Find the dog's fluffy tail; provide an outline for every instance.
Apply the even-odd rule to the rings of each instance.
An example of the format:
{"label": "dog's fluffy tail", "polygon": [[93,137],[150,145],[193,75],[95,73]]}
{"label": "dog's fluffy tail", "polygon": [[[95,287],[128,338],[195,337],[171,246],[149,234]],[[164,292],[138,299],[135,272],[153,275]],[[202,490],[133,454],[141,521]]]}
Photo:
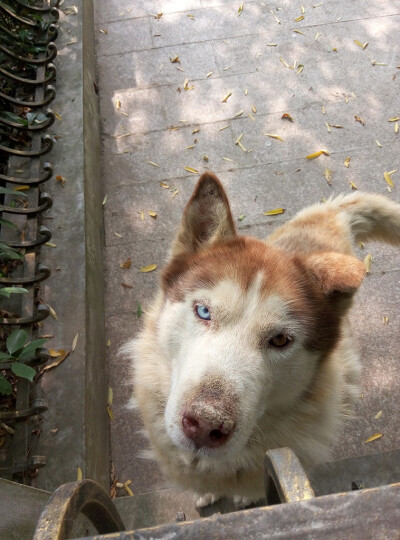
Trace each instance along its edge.
{"label": "dog's fluffy tail", "polygon": [[346,220],[354,239],[358,241],[376,240],[398,245],[400,244],[400,205],[381,195],[362,193],[354,193],[347,195],[342,195],[330,201],[334,209],[339,212]]}

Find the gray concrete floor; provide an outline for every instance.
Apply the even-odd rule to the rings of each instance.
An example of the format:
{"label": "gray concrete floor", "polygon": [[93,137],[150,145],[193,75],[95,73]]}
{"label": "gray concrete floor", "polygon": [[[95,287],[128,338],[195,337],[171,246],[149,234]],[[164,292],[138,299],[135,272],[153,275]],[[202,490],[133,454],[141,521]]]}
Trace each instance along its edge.
{"label": "gray concrete floor", "polygon": [[[199,176],[185,171],[185,167],[216,172],[226,187],[236,219],[244,213],[245,219],[236,222],[241,233],[263,237],[306,205],[333,194],[352,191],[351,181],[360,190],[381,193],[400,202],[400,172],[392,175],[394,186],[390,193],[382,173],[400,168],[400,136],[389,119],[400,115],[400,2],[391,0],[303,0],[303,19],[301,1],[283,0],[276,3],[245,0],[242,13],[238,16],[239,0],[96,0],[98,72],[102,125],[102,179],[107,199],[104,209],[106,285],[106,317],[110,384],[114,392],[111,438],[112,458],[118,480],[131,480],[134,494],[163,490],[166,484],[154,463],[139,458],[146,441],[137,432],[141,423],[133,410],[127,407],[132,389],[129,380],[129,368],[117,352],[120,345],[137,333],[143,321],[137,317],[137,303],[146,311],[157,285],[158,271],[142,275],[137,269],[152,263],[162,266],[185,204]],[[400,259],[398,249],[372,244],[359,251],[360,258],[372,253],[371,272],[359,292],[351,320],[363,354],[362,398],[334,450],[335,460],[400,448],[399,391]],[[308,162],[304,156],[325,148],[331,154]],[[265,217],[261,212],[284,206],[285,216]],[[384,436],[366,445],[365,439],[378,431]],[[334,172],[329,186],[323,173],[327,167]],[[241,133],[246,153],[234,142]],[[131,257],[132,267],[124,270],[119,265]],[[281,118],[285,112],[293,116],[293,122]],[[270,138],[266,133],[279,135],[284,141]],[[349,168],[343,164],[347,156],[351,158]],[[148,210],[158,213],[156,218],[149,217]],[[169,61],[177,55],[181,63]],[[327,124],[343,126],[327,129]],[[231,91],[225,104],[222,99]]]}

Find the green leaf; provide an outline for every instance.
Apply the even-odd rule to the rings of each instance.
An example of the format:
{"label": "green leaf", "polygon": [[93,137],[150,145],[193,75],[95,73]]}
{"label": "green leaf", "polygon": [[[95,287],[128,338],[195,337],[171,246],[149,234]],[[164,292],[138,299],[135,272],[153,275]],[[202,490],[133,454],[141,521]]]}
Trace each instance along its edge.
{"label": "green leaf", "polygon": [[35,376],[36,372],[33,368],[23,363],[18,362],[14,362],[11,366],[11,369],[14,374],[18,376],[26,379],[32,382],[34,376]]}
{"label": "green leaf", "polygon": [[16,252],[8,252],[3,251],[2,253],[0,250],[0,259],[6,259],[19,260],[23,260],[24,258],[25,257],[21,254]]}
{"label": "green leaf", "polygon": [[24,346],[28,338],[28,335],[26,331],[21,329],[17,329],[12,332],[8,337],[6,343],[7,348],[10,354],[12,355]]}
{"label": "green leaf", "polygon": [[11,228],[18,229],[18,227],[12,222],[3,218],[0,218],[0,224],[7,226]]}
{"label": "green leaf", "polygon": [[0,186],[0,194],[8,194],[20,197],[24,197],[27,198],[28,196],[28,195],[22,192],[13,190],[12,189],[8,189]]}
{"label": "green leaf", "polygon": [[137,305],[137,317],[140,318],[142,314],[142,310],[141,305],[139,302]]}
{"label": "green leaf", "polygon": [[10,295],[13,294],[19,294],[26,293],[30,292],[26,289],[21,287],[3,287],[5,288],[0,288],[0,295],[7,296],[5,297],[10,298]]}
{"label": "green leaf", "polygon": [[46,338],[42,338],[33,341],[27,344],[22,350],[18,357],[19,360],[28,360],[34,357],[37,349],[41,347],[46,341]]}
{"label": "green leaf", "polygon": [[0,362],[1,360],[5,361],[3,360],[8,360],[12,358],[13,357],[9,354],[3,351],[0,351]]}
{"label": "green leaf", "polygon": [[0,394],[6,395],[10,395],[12,391],[12,387],[10,383],[3,377],[5,376],[0,375]]}

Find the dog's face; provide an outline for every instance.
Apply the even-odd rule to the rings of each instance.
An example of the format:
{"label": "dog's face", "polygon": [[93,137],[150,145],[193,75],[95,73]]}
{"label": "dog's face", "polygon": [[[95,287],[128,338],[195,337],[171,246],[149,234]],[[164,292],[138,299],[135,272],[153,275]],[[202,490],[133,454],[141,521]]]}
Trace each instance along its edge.
{"label": "dog's face", "polygon": [[171,381],[164,419],[167,432],[177,447],[191,451],[197,455],[230,460],[252,442],[260,416],[282,414],[307,393],[311,392],[316,371],[338,339],[340,320],[348,306],[348,299],[361,281],[363,272],[351,257],[327,253],[309,256],[301,256],[285,252],[258,240],[237,236],[225,194],[216,177],[208,174],[203,176],[185,211],[181,228],[172,250],[172,258],[163,275],[165,303],[158,326],[159,345],[165,352],[171,364]]}

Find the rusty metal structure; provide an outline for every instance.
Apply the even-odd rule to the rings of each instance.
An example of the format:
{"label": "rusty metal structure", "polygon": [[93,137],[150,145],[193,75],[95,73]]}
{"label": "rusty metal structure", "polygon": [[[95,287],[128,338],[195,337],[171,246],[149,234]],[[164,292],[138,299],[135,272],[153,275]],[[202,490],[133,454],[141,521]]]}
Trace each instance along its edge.
{"label": "rusty metal structure", "polygon": [[[52,176],[52,165],[43,159],[52,148],[55,139],[45,133],[55,120],[55,114],[47,107],[57,94],[53,85],[56,75],[56,68],[52,62],[58,51],[54,42],[57,37],[58,1],[51,3],[46,0],[41,3],[28,0],[0,0],[0,186],[8,191],[0,193],[0,242],[4,249],[8,248],[23,256],[16,264],[3,265],[0,277],[0,287],[23,287],[29,291],[25,294],[11,295],[10,299],[1,296],[0,313],[0,337],[4,342],[12,330],[23,327],[27,332],[30,340],[35,338],[41,323],[49,314],[49,308],[41,299],[39,283],[50,276],[50,268],[40,263],[40,247],[51,239],[51,232],[44,223],[44,214],[52,205],[52,200],[42,187]],[[47,402],[40,394],[37,386],[26,379],[16,377],[14,399],[2,404],[0,411],[0,424],[9,428],[2,432],[0,452],[0,476],[28,484],[30,476],[39,468],[45,465],[46,457],[35,455],[34,444],[39,432],[39,414],[47,409]],[[25,362],[36,369],[50,357],[46,349],[37,349],[35,356]],[[6,374],[10,368],[10,362],[1,361],[0,371]],[[25,194],[23,201],[18,199],[12,192]],[[15,225],[11,229],[4,220]]]}
{"label": "rusty metal structure", "polygon": [[200,540],[207,538],[218,540],[269,538],[284,539],[302,538],[306,539],[343,538],[349,539],[398,538],[400,519],[399,501],[400,497],[400,483],[377,488],[367,489],[316,497],[305,472],[295,454],[286,447],[266,452],[265,461],[265,486],[266,506],[259,507],[187,522],[177,519],[177,523],[161,525],[142,530],[126,531],[112,500],[100,486],[89,480],[65,484],[54,492],[40,518],[34,536],[34,540],[62,540],[69,538],[79,514],[84,514],[94,525],[99,535],[91,536],[90,540],[112,539],[116,540],[153,539],[166,540],[170,538]]}

